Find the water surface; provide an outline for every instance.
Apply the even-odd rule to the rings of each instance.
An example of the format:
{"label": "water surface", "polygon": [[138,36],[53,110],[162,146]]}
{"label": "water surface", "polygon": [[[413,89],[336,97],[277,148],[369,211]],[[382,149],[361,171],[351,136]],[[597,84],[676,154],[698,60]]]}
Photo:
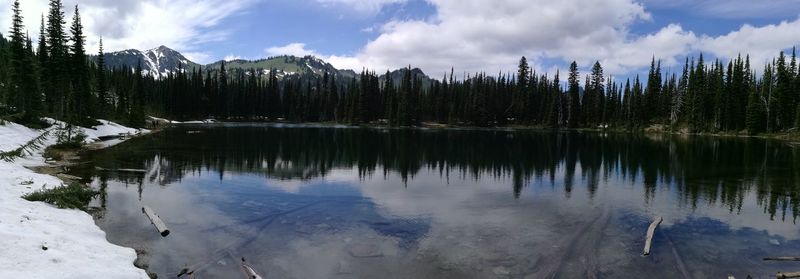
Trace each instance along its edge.
{"label": "water surface", "polygon": [[[173,278],[186,267],[199,278],[236,278],[241,276],[238,264],[243,256],[264,278],[680,278],[773,277],[777,271],[800,271],[800,263],[763,262],[762,257],[800,255],[800,231],[796,225],[800,184],[799,148],[783,142],[751,139],[486,130],[408,130],[302,126],[225,124],[209,126],[180,126],[89,154],[90,162],[74,172],[91,179],[104,193],[96,202],[101,209],[97,221],[111,242],[147,251],[143,259],[160,278]],[[172,234],[162,239],[141,212],[141,205],[151,206],[171,228]],[[655,216],[663,217],[649,257],[641,256],[646,228]],[[101,172],[94,167],[144,169],[146,173]]]}

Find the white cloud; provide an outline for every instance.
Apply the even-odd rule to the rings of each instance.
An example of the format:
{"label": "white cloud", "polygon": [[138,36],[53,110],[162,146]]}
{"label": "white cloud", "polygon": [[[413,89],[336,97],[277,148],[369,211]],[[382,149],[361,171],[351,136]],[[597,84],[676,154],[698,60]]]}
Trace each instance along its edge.
{"label": "white cloud", "polygon": [[379,13],[385,5],[393,4],[406,3],[408,0],[317,0],[315,1],[324,5],[335,6],[340,6],[348,8],[353,10],[361,14],[366,15],[374,15]]}
{"label": "white cloud", "polygon": [[241,56],[236,55],[232,54],[228,54],[230,55],[225,56],[223,60],[228,61],[230,61],[242,59]]}
{"label": "white cloud", "polygon": [[652,33],[640,35],[629,31],[636,22],[651,21],[653,16],[639,2],[632,0],[612,0],[606,1],[584,0],[557,1],[541,0],[511,0],[493,1],[471,0],[428,0],[436,9],[436,15],[430,20],[397,20],[386,23],[377,31],[381,34],[366,44],[357,54],[350,56],[330,56],[330,62],[338,67],[355,69],[366,67],[380,71],[412,65],[434,75],[449,71],[452,66],[458,71],[474,72],[479,71],[513,71],[520,56],[527,56],[538,69],[548,69],[550,65],[538,65],[539,61],[577,60],[584,69],[598,59],[604,66],[607,74],[628,74],[649,66],[651,57],[660,58],[665,66],[681,65],[684,57],[698,51],[725,58],[735,57],[739,53],[751,53],[755,61],[766,59],[800,41],[800,18],[794,21],[758,27],[746,25],[723,36],[715,37],[691,32],[675,22]]}
{"label": "white cloud", "polygon": [[784,21],[778,24],[772,24],[759,27],[755,27],[750,25],[744,25],[739,29],[722,36],[716,37],[705,36],[699,40],[697,48],[702,51],[712,53],[719,57],[734,58],[740,54],[744,55],[748,53],[751,57],[751,61],[762,66],[764,62],[771,61],[777,54],[781,50],[793,47],[800,43],[800,17],[792,21]]}
{"label": "white cloud", "polygon": [[[166,45],[185,52],[199,51],[200,44],[211,41],[224,40],[229,33],[224,30],[215,30],[222,20],[237,13],[258,0],[91,0],[64,0],[64,8],[69,26],[75,4],[80,1],[80,9],[87,39],[87,50],[96,51],[99,38],[103,36],[105,49],[111,51],[134,48],[139,49],[147,49],[162,45]],[[40,24],[40,16],[48,12],[48,0],[26,0],[21,2],[25,23],[32,36],[37,37]],[[0,28],[7,30],[10,24],[11,9],[1,9],[0,14]],[[0,0],[0,7],[10,7],[13,0]]]}
{"label": "white cloud", "polygon": [[212,54],[208,52],[204,52],[200,51],[201,52],[182,52],[183,55],[189,60],[196,63],[204,64],[208,63],[213,62]]}
{"label": "white cloud", "polygon": [[[536,0],[513,0],[493,1],[471,0],[428,0],[436,9],[436,14],[431,20],[399,20],[386,23],[377,38],[369,42],[354,58],[359,60],[361,64],[377,70],[402,67],[410,64],[434,73],[447,72],[452,67],[465,71],[496,71],[513,69],[520,56],[525,55],[534,61],[543,58],[559,58],[570,59],[591,56],[595,59],[604,59],[597,52],[605,53],[606,57],[611,57],[615,49],[630,43],[628,29],[631,24],[643,20],[650,20],[651,16],[642,5],[630,0],[614,0],[604,1],[584,0],[562,1]],[[627,65],[619,62],[620,68]],[[348,62],[352,59],[340,59]]]}
{"label": "white cloud", "polygon": [[264,51],[270,56],[291,55],[301,57],[310,55],[317,56],[314,50],[307,50],[304,43],[291,43],[284,46],[277,46],[268,48]]}

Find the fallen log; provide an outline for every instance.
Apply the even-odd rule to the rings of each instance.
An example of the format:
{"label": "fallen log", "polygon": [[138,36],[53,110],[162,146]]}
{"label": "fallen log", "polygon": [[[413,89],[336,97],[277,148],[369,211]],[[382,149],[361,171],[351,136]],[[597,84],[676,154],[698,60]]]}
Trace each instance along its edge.
{"label": "fallen log", "polygon": [[762,259],[765,261],[800,261],[800,257],[797,257],[791,256],[789,257],[766,257]]}
{"label": "fallen log", "polygon": [[242,258],[242,267],[244,270],[246,274],[248,279],[262,279],[262,277],[256,273],[252,267],[246,264],[245,260],[246,259]]}
{"label": "fallen log", "polygon": [[643,251],[643,255],[646,256],[650,254],[650,251],[655,230],[658,226],[663,220],[664,219],[660,216],[655,218],[655,219],[650,225],[647,232],[644,250]]}
{"label": "fallen log", "polygon": [[140,173],[147,173],[147,170],[143,169],[125,169],[127,168],[119,169],[110,169],[98,167],[96,167],[96,170],[102,171],[113,172],[121,172]]}
{"label": "fallen log", "polygon": [[800,272],[789,272],[785,273],[781,272],[778,272],[776,276],[777,279],[796,278],[800,278]]}
{"label": "fallen log", "polygon": [[167,237],[170,233],[170,231],[165,224],[160,218],[152,209],[145,205],[142,209],[143,213],[149,218],[151,222],[159,232],[162,237]]}

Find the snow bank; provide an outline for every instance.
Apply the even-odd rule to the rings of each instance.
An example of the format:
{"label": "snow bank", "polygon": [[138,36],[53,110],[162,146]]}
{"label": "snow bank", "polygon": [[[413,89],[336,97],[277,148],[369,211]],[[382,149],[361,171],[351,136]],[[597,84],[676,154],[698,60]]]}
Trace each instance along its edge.
{"label": "snow bank", "polygon": [[43,131],[36,130],[30,129],[24,126],[15,123],[8,122],[4,125],[0,125],[0,152],[4,152],[13,150],[18,148],[22,145],[35,138],[40,135]]}
{"label": "snow bank", "polygon": [[184,121],[186,122],[171,120],[150,116],[149,115],[149,119],[157,123],[172,124],[205,124],[216,123],[216,120],[212,119],[199,120],[191,121]]}
{"label": "snow bank", "polygon": [[[0,161],[0,278],[148,278],[145,271],[132,266],[136,257],[135,250],[108,243],[104,232],[96,226],[91,216],[83,211],[60,209],[41,202],[29,202],[20,197],[25,194],[43,188],[50,188],[61,185],[62,181],[52,176],[35,173],[24,166],[45,165],[40,150],[37,154],[11,162]],[[34,130],[12,123],[0,126],[0,151],[7,151],[15,149],[44,132],[43,130]],[[101,121],[102,125],[84,131],[94,140],[98,137],[116,135],[135,131],[146,132],[125,127],[109,121]],[[45,144],[55,144],[52,134]]]}
{"label": "snow bank", "polygon": [[81,128],[87,136],[87,143],[90,143],[100,141],[100,137],[113,136],[119,136],[134,135],[144,133],[148,133],[151,131],[144,129],[138,129],[126,127],[122,125],[106,120],[98,119],[98,122],[102,123],[102,125],[95,126],[90,129],[85,128]]}

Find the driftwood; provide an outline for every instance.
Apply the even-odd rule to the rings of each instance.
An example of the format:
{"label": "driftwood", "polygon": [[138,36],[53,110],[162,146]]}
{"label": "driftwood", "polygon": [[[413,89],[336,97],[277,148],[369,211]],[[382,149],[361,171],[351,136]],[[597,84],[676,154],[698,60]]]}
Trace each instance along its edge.
{"label": "driftwood", "polygon": [[165,224],[160,218],[150,207],[146,206],[145,205],[142,209],[142,210],[145,214],[149,218],[151,222],[159,232],[162,237],[167,237],[170,233],[170,231]]}
{"label": "driftwood", "polygon": [[246,275],[246,278],[249,279],[262,279],[262,277],[256,273],[252,267],[247,264],[246,263],[244,258],[242,258],[242,262],[241,265]]}
{"label": "driftwood", "polygon": [[115,172],[121,172],[140,173],[147,173],[147,170],[141,169],[124,169],[126,168],[120,169],[110,169],[98,167],[95,168],[100,171]]}
{"label": "driftwood", "polygon": [[652,222],[648,229],[646,237],[645,246],[642,254],[646,256],[650,254],[650,251],[655,230],[658,226],[663,220],[663,218],[659,216]]}
{"label": "driftwood", "polygon": [[784,273],[782,272],[778,272],[776,276],[776,278],[780,279],[791,278],[800,278],[800,272],[790,272]]}
{"label": "driftwood", "polygon": [[765,261],[800,261],[800,257],[797,257],[791,256],[789,257],[768,257],[762,259]]}

